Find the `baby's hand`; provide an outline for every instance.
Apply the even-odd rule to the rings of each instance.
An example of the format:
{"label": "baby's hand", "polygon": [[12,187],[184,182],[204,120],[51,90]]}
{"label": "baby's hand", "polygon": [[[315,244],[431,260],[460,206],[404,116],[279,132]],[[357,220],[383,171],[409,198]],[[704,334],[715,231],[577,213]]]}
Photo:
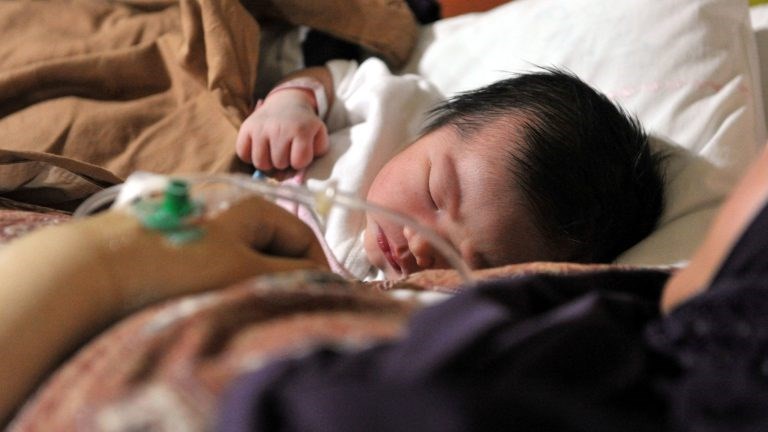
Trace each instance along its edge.
{"label": "baby's hand", "polygon": [[236,148],[237,155],[246,163],[250,163],[256,168],[263,171],[280,170],[289,168],[302,169],[308,166],[315,158],[324,155],[328,150],[328,134],[324,121],[317,115],[313,96],[305,89],[284,89],[268,96],[242,124],[237,137]]}

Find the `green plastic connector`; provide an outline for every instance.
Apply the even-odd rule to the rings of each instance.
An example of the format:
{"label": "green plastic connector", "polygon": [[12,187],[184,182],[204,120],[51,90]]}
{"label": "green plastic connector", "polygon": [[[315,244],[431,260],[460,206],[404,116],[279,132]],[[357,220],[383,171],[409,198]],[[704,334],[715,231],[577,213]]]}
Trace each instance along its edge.
{"label": "green plastic connector", "polygon": [[166,189],[162,209],[168,214],[178,218],[183,218],[192,214],[195,210],[195,206],[190,198],[187,183],[182,180],[175,179],[170,181],[170,182]]}
{"label": "green plastic connector", "polygon": [[144,225],[149,228],[164,232],[173,243],[185,243],[200,238],[204,232],[198,228],[186,225],[187,219],[200,213],[202,207],[190,198],[188,185],[184,180],[172,179],[167,186],[162,201],[143,202],[138,204],[136,209]]}

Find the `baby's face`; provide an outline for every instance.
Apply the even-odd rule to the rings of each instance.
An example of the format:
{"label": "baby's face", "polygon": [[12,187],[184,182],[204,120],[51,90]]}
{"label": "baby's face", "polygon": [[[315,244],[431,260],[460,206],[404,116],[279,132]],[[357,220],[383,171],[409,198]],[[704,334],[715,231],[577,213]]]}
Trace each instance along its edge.
{"label": "baby's face", "polygon": [[[366,197],[369,201],[410,216],[433,230],[451,244],[471,268],[535,260],[538,239],[529,216],[522,206],[514,204],[519,201],[517,188],[508,184],[511,177],[506,170],[506,145],[498,139],[480,133],[469,143],[462,142],[460,137],[452,128],[444,127],[422,137],[388,162],[376,176]],[[396,278],[421,270],[433,268],[449,268],[448,263],[423,236],[409,227],[401,225],[376,214],[368,214],[365,235],[365,249],[371,263],[383,270],[388,278]]]}

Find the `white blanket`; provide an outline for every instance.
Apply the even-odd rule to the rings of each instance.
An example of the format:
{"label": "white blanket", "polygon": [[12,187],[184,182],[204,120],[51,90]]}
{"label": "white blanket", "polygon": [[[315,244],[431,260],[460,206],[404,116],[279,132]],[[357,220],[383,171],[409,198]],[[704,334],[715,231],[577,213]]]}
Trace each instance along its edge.
{"label": "white blanket", "polygon": [[[382,61],[372,58],[365,61],[358,67],[355,62],[334,60],[327,64],[333,76],[335,91],[335,102],[331,108],[327,122],[330,135],[330,152],[318,159],[303,174],[304,182],[312,190],[324,190],[333,185],[337,190],[364,199],[372,181],[383,165],[417,137],[427,111],[442,99],[440,92],[424,78],[414,75],[394,76]],[[336,206],[332,208],[324,222],[322,234],[339,263],[359,279],[380,278],[381,274],[370,266],[363,247],[363,233],[366,221],[364,212]],[[309,223],[314,223],[305,213],[299,212],[300,217]]]}

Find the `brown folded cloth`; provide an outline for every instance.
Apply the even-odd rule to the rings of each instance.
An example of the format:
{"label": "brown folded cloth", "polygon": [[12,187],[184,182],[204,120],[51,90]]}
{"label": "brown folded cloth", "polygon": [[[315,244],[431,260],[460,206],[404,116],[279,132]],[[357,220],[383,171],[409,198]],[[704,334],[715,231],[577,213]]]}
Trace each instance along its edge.
{"label": "brown folded cloth", "polygon": [[[235,157],[234,144],[240,123],[251,112],[259,53],[260,27],[253,15],[285,20],[292,24],[313,26],[377,50],[394,65],[405,61],[415,41],[418,26],[404,1],[366,0],[344,1],[319,0],[275,1],[252,0],[244,6],[236,0],[199,1],[187,0],[78,1],[51,0],[29,1],[0,1],[0,187],[0,197],[71,211],[80,200],[138,170],[162,173],[214,173],[240,171],[248,168]],[[284,9],[288,3],[295,4],[295,9]]]}

